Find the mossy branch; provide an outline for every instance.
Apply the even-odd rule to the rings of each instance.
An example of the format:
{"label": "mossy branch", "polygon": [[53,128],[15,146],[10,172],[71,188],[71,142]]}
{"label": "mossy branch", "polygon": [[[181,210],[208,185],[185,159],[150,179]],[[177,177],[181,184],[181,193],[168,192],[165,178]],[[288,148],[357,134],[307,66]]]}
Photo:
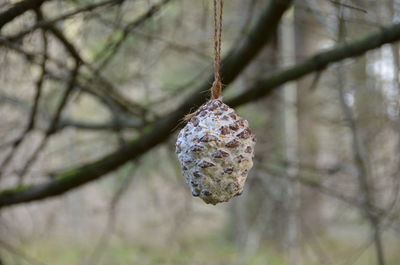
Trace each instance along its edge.
{"label": "mossy branch", "polygon": [[[0,192],[0,207],[8,206],[20,203],[38,200],[62,194],[89,182],[96,180],[126,163],[139,157],[167,139],[178,127],[180,121],[192,109],[206,100],[205,94],[201,92],[209,88],[210,81],[203,84],[179,107],[173,112],[160,119],[145,131],[142,136],[123,147],[99,160],[61,174],[52,180],[41,184],[20,187]],[[240,95],[227,102],[232,106],[239,106],[259,99],[268,95],[282,84],[299,78],[316,71],[321,71],[331,64],[352,57],[359,56],[370,50],[375,49],[386,43],[392,43],[400,40],[400,24],[398,23],[383,28],[363,38],[337,46],[322,52],[292,67],[279,71],[259,80],[255,85]],[[222,69],[225,84],[231,83],[263,46],[269,38],[262,35],[261,39],[245,40],[239,48],[234,48],[225,60],[225,67]],[[262,14],[258,23],[249,37],[256,38],[254,31],[262,29],[261,24],[265,22],[262,32],[274,32],[281,16],[290,5],[290,1],[275,0],[271,2]],[[275,20],[271,21],[267,14],[274,16]],[[276,10],[280,10],[281,14],[277,15]]]}
{"label": "mossy branch", "polygon": [[[184,103],[171,113],[160,119],[144,130],[142,136],[114,152],[92,163],[73,169],[61,174],[53,179],[43,183],[0,192],[0,207],[8,206],[21,203],[38,200],[62,194],[92,181],[96,180],[126,163],[139,157],[167,139],[179,126],[184,116],[193,108],[202,104],[208,98],[204,92],[209,89],[213,79],[211,74],[210,78],[198,86],[194,93],[185,100]],[[224,84],[228,85],[234,80],[262,49],[272,36],[276,30],[284,12],[291,6],[293,0],[270,0],[261,12],[254,26],[249,33],[234,47],[230,51],[223,61],[221,72],[224,79]]]}

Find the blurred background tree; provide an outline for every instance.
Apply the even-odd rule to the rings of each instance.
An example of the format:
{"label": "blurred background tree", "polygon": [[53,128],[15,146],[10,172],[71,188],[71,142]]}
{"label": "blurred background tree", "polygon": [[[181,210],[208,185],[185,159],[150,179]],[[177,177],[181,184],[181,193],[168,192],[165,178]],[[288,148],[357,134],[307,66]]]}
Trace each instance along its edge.
{"label": "blurred background tree", "polygon": [[243,195],[227,203],[211,206],[191,197],[174,154],[175,133],[183,124],[182,118],[207,100],[212,82],[212,4],[210,0],[64,0],[1,0],[0,8],[0,264],[188,264],[237,264],[299,265],[304,264],[359,264],[398,265],[400,238],[399,194],[400,188],[400,99],[399,80],[400,0],[306,0],[302,1],[274,0],[225,1],[223,37],[223,60],[221,72],[224,85],[224,101],[248,119],[257,136],[255,165],[250,174]]}

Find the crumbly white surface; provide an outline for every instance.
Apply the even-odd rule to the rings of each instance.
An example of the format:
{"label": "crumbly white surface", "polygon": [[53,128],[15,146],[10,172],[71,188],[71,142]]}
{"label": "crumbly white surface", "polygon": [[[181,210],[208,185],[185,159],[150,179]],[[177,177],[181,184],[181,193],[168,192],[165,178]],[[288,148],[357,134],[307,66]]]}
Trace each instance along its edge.
{"label": "crumbly white surface", "polygon": [[184,177],[191,189],[193,196],[198,196],[203,199],[206,203],[215,204],[228,201],[229,199],[242,193],[248,172],[253,166],[252,160],[254,155],[255,138],[248,126],[248,122],[235,114],[234,110],[230,108],[219,99],[215,99],[209,101],[197,110],[194,115],[187,124],[180,132],[176,144],[176,152],[182,167]]}

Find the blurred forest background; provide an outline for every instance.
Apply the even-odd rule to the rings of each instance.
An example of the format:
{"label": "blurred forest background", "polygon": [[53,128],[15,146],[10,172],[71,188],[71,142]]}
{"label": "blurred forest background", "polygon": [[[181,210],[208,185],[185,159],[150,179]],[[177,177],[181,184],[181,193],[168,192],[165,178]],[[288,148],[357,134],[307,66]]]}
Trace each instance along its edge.
{"label": "blurred forest background", "polygon": [[249,175],[243,195],[223,204],[211,206],[192,196],[182,177],[175,153],[176,132],[182,124],[182,117],[206,101],[212,81],[213,40],[212,0],[0,0],[0,264],[93,265],[141,264],[184,265],[302,265],[400,265],[400,93],[399,76],[400,0],[226,0],[224,11],[222,78],[225,85],[224,100],[248,120],[257,137],[255,164]]}

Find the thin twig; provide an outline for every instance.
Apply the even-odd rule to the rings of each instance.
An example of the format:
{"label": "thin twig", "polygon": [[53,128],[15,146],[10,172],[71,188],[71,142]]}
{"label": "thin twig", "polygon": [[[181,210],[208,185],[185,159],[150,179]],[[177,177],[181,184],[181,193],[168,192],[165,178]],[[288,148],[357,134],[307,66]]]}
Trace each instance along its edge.
{"label": "thin twig", "polygon": [[135,176],[135,172],[138,168],[139,163],[140,162],[136,161],[129,165],[125,175],[119,184],[120,184],[115,191],[112,197],[109,205],[108,216],[105,228],[102,233],[98,241],[88,259],[86,264],[91,265],[98,264],[100,261],[103,253],[110,240],[110,234],[114,232],[117,217],[117,213],[116,213],[118,205],[121,200],[127,191]]}
{"label": "thin twig", "polygon": [[[150,39],[159,41],[166,44],[170,48],[180,52],[185,52],[185,53],[189,52],[195,55],[199,58],[207,61],[212,57],[208,54],[205,53],[193,47],[193,45],[185,45],[180,42],[172,41],[174,40],[167,39],[157,34],[152,34],[142,31],[137,28],[131,28],[133,29],[128,29],[130,33],[134,33],[135,35]],[[100,22],[109,27],[113,29],[122,31],[126,30],[126,26],[119,23],[110,19],[102,17],[101,14],[94,13],[93,16]]]}
{"label": "thin twig", "polygon": [[45,133],[45,135],[38,146],[22,168],[19,173],[20,183],[22,183],[24,177],[28,170],[38,157],[39,153],[44,149],[47,143],[49,138],[52,134],[56,132],[57,125],[61,116],[61,114],[64,109],[73,90],[75,86],[76,79],[79,73],[80,63],[77,61],[75,61],[75,65],[71,73],[70,80],[62,97],[48,128]]}
{"label": "thin twig", "polygon": [[133,21],[127,24],[123,30],[120,38],[115,42],[111,37],[111,41],[107,44],[105,46],[95,57],[94,61],[100,61],[97,66],[95,72],[96,73],[102,69],[106,67],[106,66],[118,51],[121,46],[129,35],[130,31],[140,26],[155,15],[165,5],[172,0],[164,0],[159,3],[152,6],[143,14]]}
{"label": "thin twig", "polygon": [[36,23],[36,24],[29,28],[22,31],[17,34],[11,36],[7,36],[6,38],[11,41],[16,41],[40,28],[45,28],[54,24],[60,21],[64,21],[78,14],[89,12],[104,6],[121,3],[124,0],[108,0],[100,2],[87,5],[66,13],[56,18],[41,21]]}
{"label": "thin twig", "polygon": [[39,9],[41,5],[45,2],[51,0],[24,0],[18,2],[14,4],[8,9],[1,13],[0,14],[0,29],[1,31],[2,27],[12,21],[26,12],[30,10],[37,9]]}
{"label": "thin twig", "polygon": [[[48,47],[48,42],[46,32],[42,31],[41,33],[43,46],[43,54],[46,56],[43,56],[41,64],[41,71],[35,85],[35,91],[34,102],[30,114],[27,126],[22,133],[21,136],[16,139],[12,144],[12,148],[7,156],[0,165],[0,180],[5,170],[8,165],[14,156],[20,145],[28,134],[28,133],[32,131],[35,125],[35,121],[43,86],[44,82],[44,78],[46,73],[47,53]],[[37,16],[37,20],[41,20],[40,12],[36,12]]]}
{"label": "thin twig", "polygon": [[[345,92],[346,86],[345,75],[342,67],[337,67],[337,76],[339,99],[343,114],[348,124],[347,124],[351,132],[352,149],[353,153],[354,161],[357,171],[357,176],[362,206],[360,209],[364,216],[371,226],[378,265],[385,265],[385,258],[381,232],[380,227],[380,216],[373,213],[371,205],[374,204],[372,191],[370,187],[369,178],[370,172],[368,167],[369,161],[367,153],[364,146],[362,137],[352,108],[346,102],[346,96]],[[346,25],[343,19],[343,10],[338,8],[338,28],[337,33],[339,42],[343,42],[345,39]]]}

